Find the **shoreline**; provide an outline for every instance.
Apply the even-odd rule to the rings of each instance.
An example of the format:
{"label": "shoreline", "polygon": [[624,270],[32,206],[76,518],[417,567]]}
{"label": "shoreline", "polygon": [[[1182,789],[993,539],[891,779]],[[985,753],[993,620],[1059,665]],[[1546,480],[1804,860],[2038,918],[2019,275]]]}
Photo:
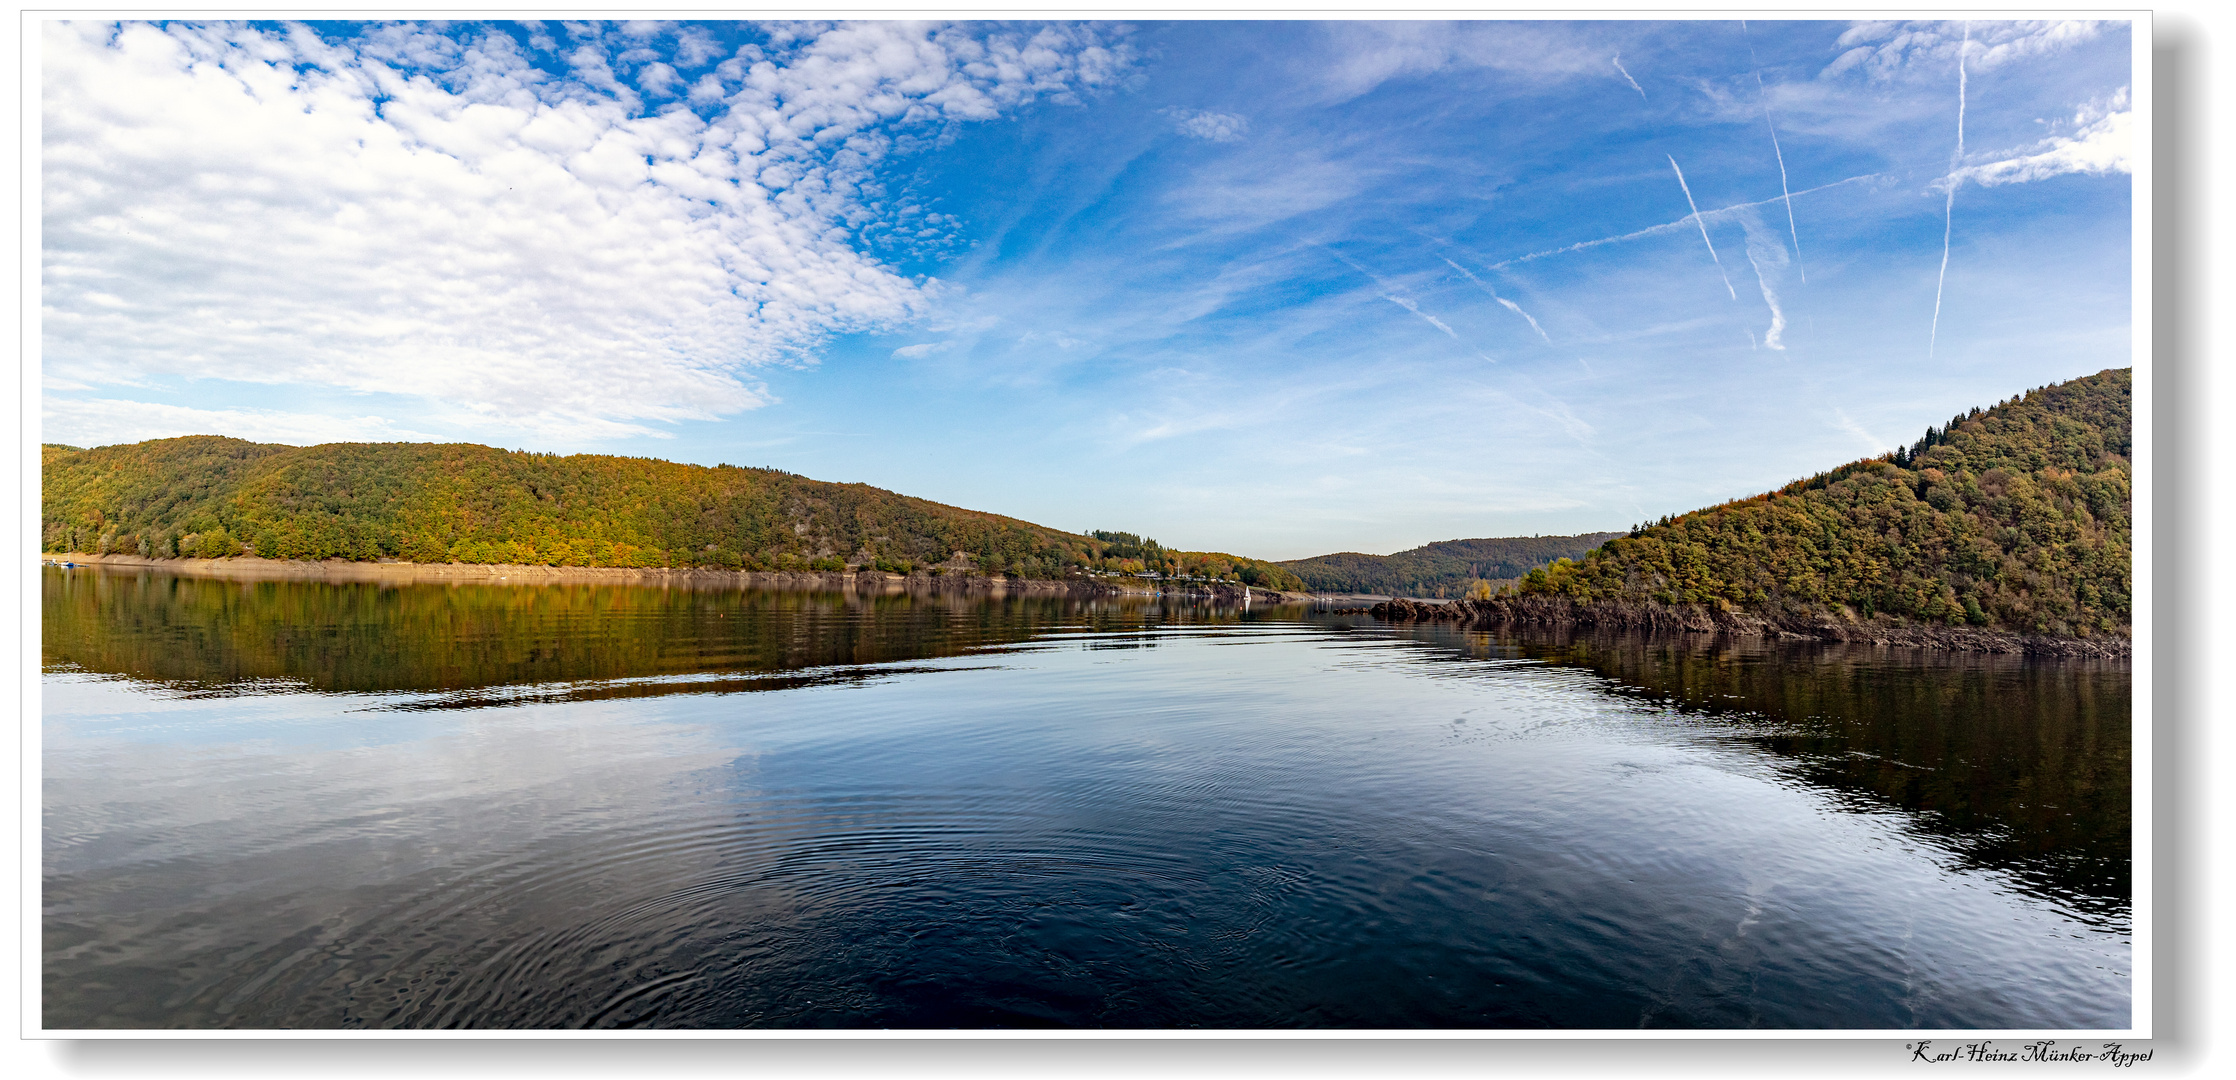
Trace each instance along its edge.
{"label": "shoreline", "polygon": [[1718,611],[1699,605],[1673,605],[1650,601],[1613,600],[1582,604],[1565,597],[1526,596],[1427,603],[1397,598],[1374,605],[1365,613],[1387,622],[1440,622],[1472,627],[1584,627],[1623,630],[1703,632],[1800,640],[2071,658],[2131,659],[2133,639],[2123,636],[2074,638],[1971,627],[1898,622],[1885,617],[1843,621],[1828,613],[1762,615],[1743,611]]}
{"label": "shoreline", "polygon": [[[915,573],[906,575],[872,570],[842,571],[742,571],[696,568],[642,568],[443,563],[425,564],[401,561],[279,560],[250,556],[163,559],[127,554],[40,553],[40,564],[68,563],[110,569],[138,569],[190,577],[245,581],[306,581],[379,584],[630,585],[708,589],[780,589],[886,593],[966,592],[1005,596],[1139,596],[1244,601],[1244,586],[1220,584],[1187,584],[1171,587],[1094,578],[1026,579],[1001,576]],[[1306,596],[1249,586],[1249,599],[1275,603],[1302,603]]]}
{"label": "shoreline", "polygon": [[[1222,583],[1167,586],[1102,578],[1020,579],[1001,576],[850,571],[742,571],[690,568],[568,567],[492,564],[276,560],[244,555],[218,559],[162,559],[126,554],[41,553],[40,564],[66,563],[112,570],[141,570],[187,577],[237,581],[311,581],[333,583],[487,585],[619,585],[710,590],[769,589],[883,594],[944,593],[1008,596],[1135,597],[1244,603],[1244,587]],[[1248,587],[1249,601],[1271,605],[1306,604],[1326,613],[1364,615],[1391,624],[1444,623],[1470,627],[1527,627],[1696,632],[1973,652],[2085,658],[2131,658],[2132,639],[2122,636],[2070,638],[1970,627],[1895,622],[1885,617],[1845,621],[1826,613],[1768,615],[1625,599],[1582,604],[1564,597],[1500,597],[1487,600],[1426,600],[1358,594],[1304,594]]]}

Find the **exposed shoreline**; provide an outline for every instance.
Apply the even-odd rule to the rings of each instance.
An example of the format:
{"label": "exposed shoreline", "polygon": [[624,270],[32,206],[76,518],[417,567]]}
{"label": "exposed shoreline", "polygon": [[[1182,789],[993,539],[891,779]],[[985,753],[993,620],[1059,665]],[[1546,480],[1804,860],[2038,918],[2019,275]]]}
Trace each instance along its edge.
{"label": "exposed shoreline", "polygon": [[2017,633],[1973,627],[1898,622],[1884,616],[1865,620],[1844,620],[1822,613],[1782,613],[1769,615],[1639,601],[1602,601],[1583,605],[1565,597],[1523,596],[1431,603],[1394,598],[1366,609],[1366,613],[1387,622],[1446,622],[1469,626],[1585,627],[1630,630],[1701,632],[1962,651],[2081,658],[2131,658],[2133,640],[2123,635],[2077,638]]}
{"label": "exposed shoreline", "polygon": [[[162,559],[126,554],[41,553],[41,563],[66,562],[116,569],[133,568],[191,577],[246,581],[306,581],[390,584],[494,584],[517,585],[598,584],[718,589],[778,589],[892,593],[939,592],[1057,596],[1136,595],[1243,601],[1245,589],[1239,585],[1189,583],[1161,586],[1152,583],[1089,578],[1054,580],[978,575],[913,573],[906,575],[870,570],[834,572],[744,571],[691,568],[643,568],[441,563],[425,564],[400,561],[276,560],[250,556]],[[1250,599],[1277,603],[1305,601],[1304,596],[1254,587],[1247,589]]]}
{"label": "exposed shoreline", "polygon": [[[40,562],[67,562],[113,569],[141,569],[181,576],[241,581],[316,581],[340,583],[530,585],[602,584],[718,590],[775,589],[891,594],[954,593],[996,596],[1135,596],[1244,603],[1244,589],[1240,585],[1186,583],[1171,585],[1093,578],[1054,580],[926,573],[741,571],[673,568],[567,567],[491,564],[274,560],[245,555],[220,559],[163,559],[121,554],[48,553]],[[1557,627],[1714,633],[1992,653],[2127,659],[2132,655],[2132,639],[2121,635],[2081,638],[2023,634],[1972,627],[1897,622],[1886,617],[1842,620],[1822,613],[1770,615],[1641,601],[1605,601],[1584,605],[1563,597],[1531,596],[1449,601],[1300,594],[1250,587],[1249,600],[1269,604],[1307,603],[1396,623],[1450,623],[1472,627]]]}

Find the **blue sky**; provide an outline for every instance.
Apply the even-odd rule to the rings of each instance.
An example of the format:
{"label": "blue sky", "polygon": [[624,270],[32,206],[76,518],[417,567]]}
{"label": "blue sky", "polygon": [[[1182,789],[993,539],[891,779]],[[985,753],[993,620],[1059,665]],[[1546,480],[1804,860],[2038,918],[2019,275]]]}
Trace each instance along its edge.
{"label": "blue sky", "polygon": [[1128,528],[1178,546],[1286,558],[1339,550],[1386,552],[1440,539],[1606,529],[1747,494],[1908,441],[1957,410],[2130,361],[2132,45],[2126,23],[1683,22],[952,24],[47,24],[42,51],[43,437],[85,446],[199,432],[281,442],[425,439],[780,467],[1075,529]]}

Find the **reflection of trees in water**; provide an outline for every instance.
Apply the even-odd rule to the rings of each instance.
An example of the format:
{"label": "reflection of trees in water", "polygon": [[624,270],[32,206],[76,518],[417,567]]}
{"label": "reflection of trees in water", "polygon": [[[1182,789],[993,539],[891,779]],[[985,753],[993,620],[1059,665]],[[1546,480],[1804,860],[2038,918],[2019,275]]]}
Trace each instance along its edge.
{"label": "reflection of trees in water", "polygon": [[[948,657],[1021,643],[1058,629],[1125,632],[1172,622],[1226,621],[1243,617],[1237,610],[1120,598],[1006,597],[953,593],[900,594],[593,585],[397,585],[285,581],[233,582],[148,573],[49,570],[43,587],[43,646],[46,665],[128,676],[190,692],[217,692],[270,680],[332,692],[463,691],[563,682],[639,680],[713,673],[776,673]],[[799,685],[795,678],[666,681],[569,690],[568,698],[769,689]],[[526,702],[550,695],[461,695],[458,704]]]}
{"label": "reflection of trees in water", "polygon": [[1526,634],[1423,630],[1418,635],[1473,656],[1535,659],[1555,665],[1587,668],[1620,684],[1614,691],[1717,720],[1720,737],[1777,754],[1802,780],[1848,799],[1857,810],[1883,810],[1890,805],[1919,813],[1918,825],[1972,865],[1994,869],[2093,915],[2126,918],[2131,888],[2131,671],[2127,661],[2055,659],[1839,644],[1720,639],[1710,635],[1625,635],[1551,631]]}
{"label": "reflection of trees in water", "polygon": [[[46,570],[42,642],[47,666],[120,675],[196,694],[289,684],[320,692],[440,692],[419,707],[456,707],[784,688],[898,674],[906,662],[1005,649],[1057,632],[1100,631],[1089,647],[1151,643],[1125,634],[1164,626],[1299,615],[1124,598],[706,590],[597,585],[401,585],[217,581],[159,574]],[[1615,682],[1609,690],[1712,719],[1715,736],[1775,754],[1797,778],[1868,811],[1897,807],[1917,813],[1917,826],[1973,864],[1999,871],[2094,914],[2124,918],[2130,886],[2130,669],[2124,661],[2068,661],[1818,643],[1735,642],[1707,637],[1541,632],[1514,636],[1422,626],[1404,632],[1465,656],[1531,659],[1590,670]]]}

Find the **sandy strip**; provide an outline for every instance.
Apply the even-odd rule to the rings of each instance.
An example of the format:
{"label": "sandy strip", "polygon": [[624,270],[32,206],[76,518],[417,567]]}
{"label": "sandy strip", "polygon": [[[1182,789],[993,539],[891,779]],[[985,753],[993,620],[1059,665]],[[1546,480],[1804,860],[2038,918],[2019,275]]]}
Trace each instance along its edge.
{"label": "sandy strip", "polygon": [[[963,592],[997,595],[1101,595],[1174,593],[1178,596],[1240,600],[1239,587],[1161,589],[1146,582],[1048,580],[959,575],[897,574],[874,571],[840,572],[792,572],[654,568],[566,567],[490,564],[422,564],[400,561],[365,562],[337,559],[319,561],[277,560],[246,556],[217,559],[160,559],[124,554],[41,553],[41,564],[66,562],[108,570],[141,570],[180,576],[242,581],[279,581],[364,582],[390,584],[493,584],[516,585],[597,584],[722,590],[769,589],[882,593]],[[1306,596],[1253,588],[1253,599],[1274,603],[1303,601]]]}
{"label": "sandy strip", "polygon": [[39,557],[42,564],[67,562],[110,570],[137,569],[182,576],[247,581],[277,580],[338,582],[544,585],[553,584],[599,584],[731,589],[764,588],[896,592],[925,589],[986,591],[1010,594],[1040,593],[1067,594],[1088,587],[1067,582],[979,577],[904,575],[879,572],[752,572],[700,569],[530,566],[499,564],[422,564],[400,561],[367,562],[335,559],[319,561],[277,560],[246,556],[217,559],[159,559],[123,554],[100,555],[46,553]]}

